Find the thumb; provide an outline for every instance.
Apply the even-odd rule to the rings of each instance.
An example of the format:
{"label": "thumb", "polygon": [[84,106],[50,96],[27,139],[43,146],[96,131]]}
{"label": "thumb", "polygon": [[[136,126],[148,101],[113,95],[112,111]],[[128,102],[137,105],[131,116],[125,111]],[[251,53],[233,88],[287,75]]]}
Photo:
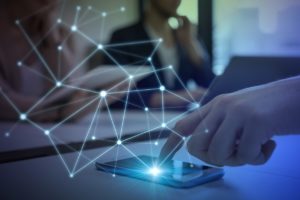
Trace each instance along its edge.
{"label": "thumb", "polygon": [[258,165],[260,165],[266,163],[271,157],[276,147],[276,142],[274,140],[270,140],[268,141],[264,144],[263,144],[261,148],[261,152],[259,156],[258,156],[256,160],[249,164]]}

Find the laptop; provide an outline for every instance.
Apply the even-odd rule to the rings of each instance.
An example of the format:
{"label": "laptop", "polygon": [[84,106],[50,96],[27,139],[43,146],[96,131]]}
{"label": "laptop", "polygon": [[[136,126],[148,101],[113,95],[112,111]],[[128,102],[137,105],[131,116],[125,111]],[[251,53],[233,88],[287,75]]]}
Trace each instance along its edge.
{"label": "laptop", "polygon": [[233,57],[230,62],[224,73],[220,76],[215,79],[210,87],[209,91],[206,95],[202,100],[202,105],[204,105],[219,95],[234,92],[245,88],[259,85],[264,84],[286,78],[294,76],[300,75],[300,57],[240,57]]}

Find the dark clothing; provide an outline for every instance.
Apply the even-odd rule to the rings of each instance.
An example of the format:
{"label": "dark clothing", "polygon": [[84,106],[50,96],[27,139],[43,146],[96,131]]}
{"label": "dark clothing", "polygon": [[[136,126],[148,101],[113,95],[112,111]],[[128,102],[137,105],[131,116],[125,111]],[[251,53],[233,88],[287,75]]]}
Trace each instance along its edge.
{"label": "dark clothing", "polygon": [[[156,70],[166,67],[162,65],[158,52],[154,53],[153,52],[157,43],[148,41],[152,40],[147,33],[142,22],[137,23],[132,25],[118,30],[113,33],[109,45],[113,45],[105,50],[116,60],[114,61],[106,55],[106,64],[116,64],[115,62],[122,65],[150,65],[146,58],[150,57],[153,54],[152,58],[152,62]],[[208,59],[204,62],[202,66],[196,66],[189,60],[188,56],[175,37],[176,46],[178,54],[178,58],[173,58],[179,60],[177,73],[182,82],[181,83],[177,78],[173,88],[168,88],[165,79],[163,72],[161,70],[157,73],[159,80],[155,74],[153,74],[142,80],[137,83],[137,89],[159,88],[161,84],[166,86],[168,89],[174,91],[183,89],[184,87],[182,84],[186,85],[189,80],[194,80],[199,86],[208,87],[214,76],[211,70]],[[138,94],[131,94],[129,102],[142,106],[148,106],[149,100],[152,92],[142,92],[141,94],[142,98],[146,105],[143,105]],[[136,44],[114,46],[114,44],[125,43],[129,42],[136,43]],[[146,41],[140,43],[140,41]]]}

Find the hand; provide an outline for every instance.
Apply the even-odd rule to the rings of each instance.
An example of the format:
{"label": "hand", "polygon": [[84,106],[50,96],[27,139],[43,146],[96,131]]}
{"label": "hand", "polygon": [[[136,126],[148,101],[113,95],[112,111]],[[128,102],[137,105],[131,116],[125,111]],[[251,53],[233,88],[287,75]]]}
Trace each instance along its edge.
{"label": "hand", "polygon": [[134,85],[134,83],[130,83],[125,82],[110,89],[109,93],[112,93],[108,95],[106,100],[108,104],[109,105],[110,105],[116,102],[124,97],[130,90]]}
{"label": "hand", "polygon": [[[74,94],[69,102],[69,105],[62,109],[61,112],[61,116],[59,116],[63,119],[71,115],[81,109],[82,109],[82,111],[77,113],[77,114],[70,119],[70,120],[75,121],[79,119],[92,112],[96,111],[97,108],[99,103],[99,94],[91,94],[87,92],[81,91],[79,91],[75,93]],[[99,109],[104,109],[108,106],[115,102],[119,100],[125,95],[128,90],[130,90],[133,84],[132,83],[130,84],[126,82],[123,83],[118,85],[112,86],[113,87],[108,90],[108,93],[106,97],[101,102],[99,106]]]}
{"label": "hand", "polygon": [[181,22],[181,26],[178,28],[176,32],[177,38],[181,46],[186,52],[188,56],[192,62],[193,63],[199,66],[203,63],[203,59],[204,61],[206,56],[205,51],[201,45],[200,44],[195,34],[193,34],[192,25],[188,18],[185,16],[180,16],[179,18]]}
{"label": "hand", "polygon": [[265,163],[271,156],[275,148],[275,142],[271,139],[274,134],[285,133],[296,133],[300,131],[299,119],[300,107],[296,100],[300,98],[299,92],[300,78],[296,79],[289,79],[243,90],[231,94],[221,95],[208,104],[177,123],[175,129],[181,136],[175,135],[169,137],[160,154],[161,160],[170,159],[183,143],[182,137],[186,137],[192,135],[187,145],[189,152],[196,157],[208,163],[216,165],[225,165],[234,166],[246,164],[251,164],[255,165]]}
{"label": "hand", "polygon": [[180,43],[183,47],[186,47],[194,42],[196,39],[193,34],[192,31],[192,25],[189,19],[185,16],[179,16],[178,19],[180,21],[180,25],[178,29],[176,31],[177,37]]}

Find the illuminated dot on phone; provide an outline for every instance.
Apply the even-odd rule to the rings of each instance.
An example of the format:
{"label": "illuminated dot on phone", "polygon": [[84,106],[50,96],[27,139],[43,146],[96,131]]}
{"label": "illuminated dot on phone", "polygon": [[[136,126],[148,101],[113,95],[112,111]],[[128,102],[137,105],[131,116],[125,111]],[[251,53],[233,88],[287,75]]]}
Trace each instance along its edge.
{"label": "illuminated dot on phone", "polygon": [[92,136],[92,140],[96,140],[96,137],[94,136]]}
{"label": "illuminated dot on phone", "polygon": [[78,29],[76,25],[72,25],[71,27],[71,31],[74,32],[76,32]]}
{"label": "illuminated dot on phone", "polygon": [[162,128],[166,128],[167,124],[166,126],[166,123],[162,123],[161,126]]}
{"label": "illuminated dot on phone", "polygon": [[147,112],[149,111],[149,108],[147,107],[146,106],[144,110]]}
{"label": "illuminated dot on phone", "polygon": [[121,7],[120,10],[122,12],[123,12],[127,9],[125,7]]}
{"label": "illuminated dot on phone", "polygon": [[25,114],[20,114],[20,120],[25,121],[27,119],[27,115]]}
{"label": "illuminated dot on phone", "polygon": [[117,176],[114,174],[112,174],[112,177],[115,178]]}
{"label": "illuminated dot on phone", "polygon": [[153,60],[151,59],[153,58],[149,57],[146,59],[150,62]]}
{"label": "illuminated dot on phone", "polygon": [[117,140],[117,145],[121,145],[122,143],[122,141],[121,140]]}
{"label": "illuminated dot on phone", "polygon": [[57,83],[56,81],[56,87],[61,87],[62,86],[62,82],[58,81]]}
{"label": "illuminated dot on phone", "polygon": [[107,96],[107,92],[105,91],[101,91],[100,93],[100,97],[105,98]]}
{"label": "illuminated dot on phone", "polygon": [[158,146],[159,143],[157,141],[153,144],[156,146]]}
{"label": "illuminated dot on phone", "polygon": [[61,24],[62,23],[62,19],[58,18],[57,21],[58,24]]}
{"label": "illuminated dot on phone", "polygon": [[161,170],[157,167],[155,166],[149,169],[149,173],[153,176],[158,176],[161,172]]}
{"label": "illuminated dot on phone", "polygon": [[162,91],[165,91],[166,88],[164,87],[166,86],[160,86],[159,90],[160,88],[160,91],[164,92]]}
{"label": "illuminated dot on phone", "polygon": [[101,50],[103,49],[103,45],[102,44],[98,44],[97,47],[100,51]]}
{"label": "illuminated dot on phone", "polygon": [[50,131],[49,130],[45,130],[44,133],[46,135],[50,135]]}
{"label": "illuminated dot on phone", "polygon": [[102,14],[102,17],[106,17],[107,15],[106,11],[105,13],[104,11]]}
{"label": "illuminated dot on phone", "polygon": [[18,61],[17,64],[18,67],[22,67],[23,65],[24,64],[20,61]]}

